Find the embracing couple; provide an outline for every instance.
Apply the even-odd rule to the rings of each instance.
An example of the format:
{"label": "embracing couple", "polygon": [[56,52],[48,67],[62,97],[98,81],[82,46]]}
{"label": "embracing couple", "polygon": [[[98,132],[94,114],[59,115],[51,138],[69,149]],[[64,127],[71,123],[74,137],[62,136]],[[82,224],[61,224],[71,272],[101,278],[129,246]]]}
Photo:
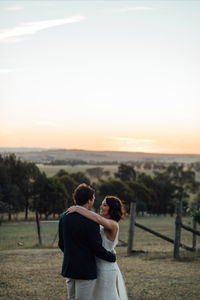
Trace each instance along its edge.
{"label": "embracing couple", "polygon": [[59,223],[59,248],[63,251],[64,255],[62,269],[62,276],[66,278],[68,296],[67,300],[126,300],[128,299],[123,279],[116,261],[115,248],[118,242],[118,237],[119,227],[118,222],[123,218],[123,205],[120,199],[114,196],[106,196],[100,207],[100,215],[90,211],[94,203],[95,197],[95,191],[89,186],[85,184],[81,184],[74,190],[73,198],[75,205],[69,208],[61,217]]}

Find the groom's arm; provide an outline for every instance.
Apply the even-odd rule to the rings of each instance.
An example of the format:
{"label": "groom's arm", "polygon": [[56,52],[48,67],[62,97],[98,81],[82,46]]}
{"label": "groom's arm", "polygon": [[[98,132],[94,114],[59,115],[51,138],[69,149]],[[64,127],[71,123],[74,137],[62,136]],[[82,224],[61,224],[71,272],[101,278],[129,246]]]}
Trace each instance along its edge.
{"label": "groom's arm", "polygon": [[92,221],[89,221],[88,224],[88,232],[87,230],[88,235],[88,239],[90,247],[92,250],[95,256],[97,256],[97,257],[110,262],[115,262],[116,260],[116,256],[115,254],[111,252],[106,250],[102,245],[102,239],[100,234],[99,225],[96,223]]}

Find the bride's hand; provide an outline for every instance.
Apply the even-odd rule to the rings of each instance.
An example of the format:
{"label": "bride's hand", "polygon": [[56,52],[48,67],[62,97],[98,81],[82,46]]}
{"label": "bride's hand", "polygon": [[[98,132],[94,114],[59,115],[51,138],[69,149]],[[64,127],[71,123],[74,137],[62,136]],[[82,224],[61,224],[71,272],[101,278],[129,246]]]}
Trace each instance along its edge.
{"label": "bride's hand", "polygon": [[76,212],[77,211],[77,207],[74,205],[70,207],[69,207],[66,212],[68,213],[66,214]]}

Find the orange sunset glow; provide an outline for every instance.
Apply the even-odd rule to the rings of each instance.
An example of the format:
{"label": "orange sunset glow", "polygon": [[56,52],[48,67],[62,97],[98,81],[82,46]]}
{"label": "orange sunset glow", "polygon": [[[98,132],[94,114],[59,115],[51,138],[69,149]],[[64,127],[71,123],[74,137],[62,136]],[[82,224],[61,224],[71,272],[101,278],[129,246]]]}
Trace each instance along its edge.
{"label": "orange sunset glow", "polygon": [[136,2],[108,1],[98,1],[91,5],[77,5],[71,1],[62,1],[57,6],[52,0],[51,5],[44,7],[26,3],[18,8],[8,9],[5,2],[1,3],[0,20],[0,80],[1,84],[0,95],[1,102],[0,121],[0,147],[36,147],[93,150],[104,150],[161,153],[200,154],[200,91],[199,87],[200,77],[200,43],[199,39],[200,33],[198,10],[192,5],[176,5],[168,4],[163,1],[150,1],[143,6]]}

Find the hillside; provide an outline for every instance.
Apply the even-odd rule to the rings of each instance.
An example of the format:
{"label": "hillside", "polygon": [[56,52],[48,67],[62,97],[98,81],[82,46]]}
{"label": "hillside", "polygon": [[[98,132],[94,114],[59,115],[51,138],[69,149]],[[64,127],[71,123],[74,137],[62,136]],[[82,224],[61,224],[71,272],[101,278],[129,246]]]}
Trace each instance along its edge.
{"label": "hillside", "polygon": [[140,160],[145,161],[149,160],[154,161],[160,161],[171,162],[176,161],[180,163],[183,162],[188,162],[188,163],[200,161],[200,155],[195,154],[157,154],[153,153],[133,152],[104,151],[96,151],[78,150],[56,149],[27,148],[0,148],[0,153],[3,154],[15,153],[15,155],[23,160],[31,161],[39,163],[43,163],[58,160],[81,160],[89,163],[90,162],[119,162],[136,161]]}

